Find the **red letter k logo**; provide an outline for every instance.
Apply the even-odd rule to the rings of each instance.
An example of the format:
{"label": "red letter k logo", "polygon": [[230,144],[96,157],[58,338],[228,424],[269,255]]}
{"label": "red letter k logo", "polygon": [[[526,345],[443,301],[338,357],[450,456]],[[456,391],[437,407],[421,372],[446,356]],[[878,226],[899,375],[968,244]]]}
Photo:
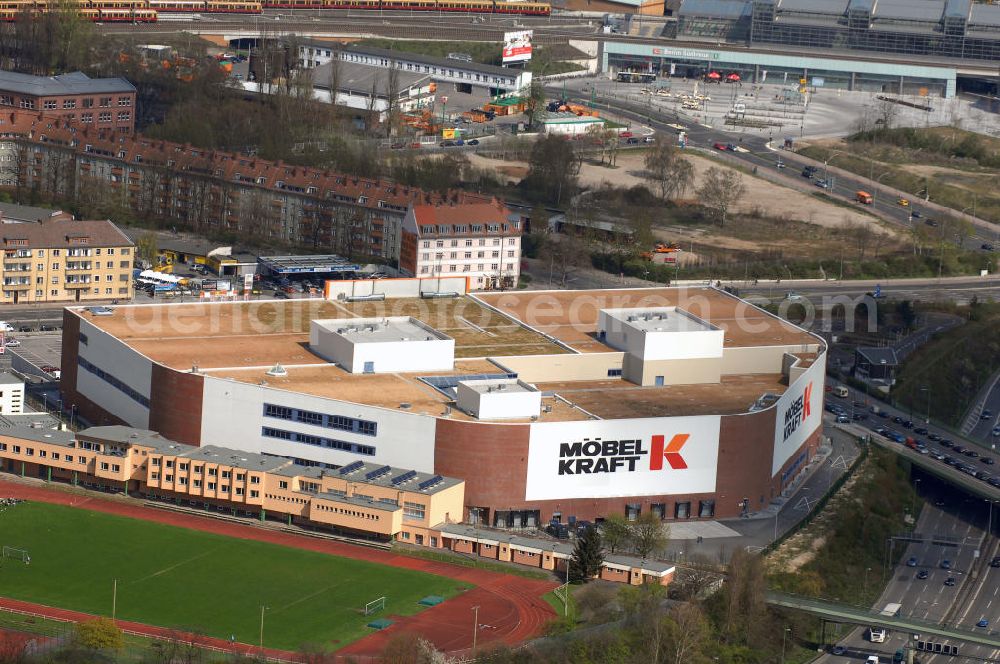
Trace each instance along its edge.
{"label": "red letter k logo", "polygon": [[663,461],[666,460],[670,467],[675,470],[685,469],[688,467],[682,456],[680,455],[680,451],[689,438],[689,434],[678,434],[672,437],[668,444],[664,445],[665,439],[664,435],[654,435],[651,440],[652,444],[652,452],[650,462],[650,470],[661,470],[663,467]]}

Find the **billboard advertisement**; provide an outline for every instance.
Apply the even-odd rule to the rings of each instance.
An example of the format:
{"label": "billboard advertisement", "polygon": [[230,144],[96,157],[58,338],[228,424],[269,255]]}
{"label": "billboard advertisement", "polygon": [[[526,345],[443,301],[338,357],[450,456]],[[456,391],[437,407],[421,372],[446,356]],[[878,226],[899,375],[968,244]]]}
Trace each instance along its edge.
{"label": "billboard advertisement", "polygon": [[778,473],[782,467],[807,439],[821,424],[822,419],[825,369],[825,355],[821,355],[789,388],[776,404],[776,415],[774,449],[772,461],[772,477]]}
{"label": "billboard advertisement", "polygon": [[502,54],[502,63],[506,65],[510,63],[530,61],[532,53],[532,43],[533,31],[529,30],[525,31],[507,32],[504,35],[504,44]]}
{"label": "billboard advertisement", "polygon": [[721,416],[693,416],[685,417],[540,423],[531,424],[525,500],[548,500],[578,498],[609,498],[629,496],[708,493],[715,492]]}

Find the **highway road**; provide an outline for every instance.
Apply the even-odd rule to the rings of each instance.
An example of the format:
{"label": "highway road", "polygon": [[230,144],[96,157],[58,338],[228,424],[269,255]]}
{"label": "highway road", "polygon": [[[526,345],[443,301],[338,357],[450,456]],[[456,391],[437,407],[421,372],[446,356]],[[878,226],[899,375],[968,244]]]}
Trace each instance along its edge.
{"label": "highway road", "polygon": [[[927,541],[909,544],[900,559],[900,563],[889,571],[890,578],[883,579],[883,570],[869,569],[863,582],[886,583],[885,590],[874,608],[881,609],[890,603],[900,603],[902,616],[995,633],[1000,615],[1000,570],[988,566],[998,542],[995,537],[987,537],[984,527],[987,516],[981,506],[971,506],[953,494],[928,495],[929,503],[922,511],[913,532],[934,536],[954,542],[956,546],[944,546]],[[826,664],[841,664],[865,660],[871,654],[879,655],[881,663],[890,661],[897,650],[915,646],[911,634],[890,632],[883,643],[871,643],[867,629],[857,627],[833,644],[847,647],[845,655],[826,654],[815,661]],[[989,648],[957,643],[963,656],[994,659],[998,653]],[[942,664],[953,659],[939,655],[916,655],[921,664]],[[986,629],[976,625],[984,618],[990,622]],[[948,579],[954,579],[954,585],[946,585]],[[938,639],[943,645],[950,641]]]}
{"label": "highway road", "polygon": [[[815,179],[807,179],[801,175],[803,166],[818,163],[789,151],[772,149],[770,135],[740,134],[739,150],[713,150],[715,143],[729,144],[734,142],[734,133],[699,124],[689,114],[650,98],[649,104],[640,104],[612,96],[607,90],[591,89],[597,83],[592,80],[576,79],[547,89],[553,97],[566,96],[583,103],[594,101],[597,106],[608,108],[670,136],[676,135],[678,125],[687,133],[689,148],[708,150],[720,159],[741,163],[763,174],[770,172],[769,178],[791,187],[811,193],[822,193],[855,206],[854,195],[859,189],[871,192],[881,190],[871,179],[846,173],[834,175],[832,188],[818,188],[814,183],[824,178],[824,166],[821,162]],[[928,217],[942,217],[944,213],[929,210],[915,199],[909,207],[900,206],[895,196],[885,194],[876,196],[873,205],[861,206],[865,211],[873,212],[902,229],[910,230],[916,224],[926,224]],[[978,222],[974,234],[962,241],[964,249],[980,251],[984,243],[997,243],[998,228],[986,222]],[[995,253],[984,251],[984,268],[987,260],[995,261]],[[779,162],[785,164],[785,168],[776,168]],[[949,213],[957,217],[959,211]],[[778,138],[784,134],[778,130]],[[915,212],[921,218],[913,218]]]}

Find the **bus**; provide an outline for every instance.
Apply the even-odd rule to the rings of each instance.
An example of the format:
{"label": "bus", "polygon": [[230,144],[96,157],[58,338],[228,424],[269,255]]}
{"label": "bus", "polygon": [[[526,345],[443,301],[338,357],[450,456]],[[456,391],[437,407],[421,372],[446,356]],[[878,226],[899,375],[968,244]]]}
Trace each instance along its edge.
{"label": "bus", "polygon": [[632,83],[652,83],[656,81],[656,74],[652,73],[624,72],[618,72],[617,77],[617,82]]}

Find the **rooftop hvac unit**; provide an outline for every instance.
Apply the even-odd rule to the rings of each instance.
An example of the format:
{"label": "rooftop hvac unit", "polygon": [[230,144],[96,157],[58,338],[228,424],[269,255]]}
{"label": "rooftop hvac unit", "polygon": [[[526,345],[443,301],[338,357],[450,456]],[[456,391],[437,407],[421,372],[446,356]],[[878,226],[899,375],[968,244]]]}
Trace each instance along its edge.
{"label": "rooftop hvac unit", "polygon": [[266,372],[266,375],[274,377],[282,377],[287,376],[287,372],[284,368],[280,363],[276,363],[273,367]]}
{"label": "rooftop hvac unit", "polygon": [[551,413],[552,411],[552,406],[550,405],[544,405],[541,410],[545,413]]}
{"label": "rooftop hvac unit", "polygon": [[443,416],[448,416],[452,413],[452,409],[451,406],[446,406],[444,411]]}
{"label": "rooftop hvac unit", "polygon": [[411,408],[412,404],[404,402],[405,403],[400,403],[399,408],[402,409],[407,410]]}

